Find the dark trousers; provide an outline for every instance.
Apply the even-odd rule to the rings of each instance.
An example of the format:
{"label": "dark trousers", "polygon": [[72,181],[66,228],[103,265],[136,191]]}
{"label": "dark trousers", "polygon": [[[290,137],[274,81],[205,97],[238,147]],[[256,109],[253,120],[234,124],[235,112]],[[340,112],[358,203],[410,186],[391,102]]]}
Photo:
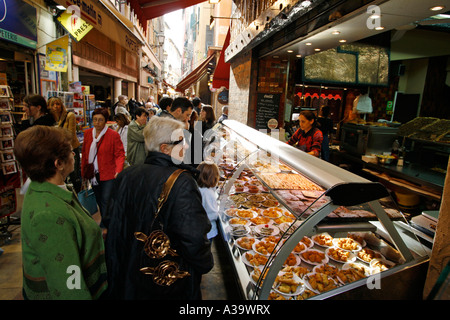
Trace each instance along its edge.
{"label": "dark trousers", "polygon": [[100,180],[98,185],[92,187],[95,194],[97,203],[99,207],[100,213],[102,217],[102,220],[100,224],[100,227],[104,228],[105,226],[103,223],[103,219],[107,214],[107,209],[108,201],[110,198],[114,183],[114,179],[111,180],[101,181]]}

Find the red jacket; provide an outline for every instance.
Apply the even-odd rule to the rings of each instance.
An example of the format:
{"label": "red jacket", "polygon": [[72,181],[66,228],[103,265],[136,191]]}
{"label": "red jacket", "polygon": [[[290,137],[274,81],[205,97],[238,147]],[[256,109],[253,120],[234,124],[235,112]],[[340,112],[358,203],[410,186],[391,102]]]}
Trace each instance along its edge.
{"label": "red jacket", "polygon": [[[100,177],[100,181],[104,181],[114,179],[116,174],[122,171],[125,159],[125,151],[119,134],[115,131],[109,128],[97,144],[98,146],[97,160]],[[92,134],[93,128],[90,128],[84,132],[84,139],[82,149],[81,167],[82,175],[84,175],[84,166],[88,163],[90,146],[93,140]]]}

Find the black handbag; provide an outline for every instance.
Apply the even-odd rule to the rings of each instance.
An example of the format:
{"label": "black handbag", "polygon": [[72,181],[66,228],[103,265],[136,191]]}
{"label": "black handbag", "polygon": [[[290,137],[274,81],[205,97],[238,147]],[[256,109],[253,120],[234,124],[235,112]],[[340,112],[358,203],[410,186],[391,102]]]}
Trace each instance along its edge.
{"label": "black handbag", "polygon": [[[146,275],[151,275],[155,284],[162,286],[170,286],[177,280],[185,277],[190,276],[189,272],[180,270],[180,266],[178,262],[167,259],[168,258],[178,256],[178,253],[171,247],[170,238],[163,232],[161,224],[159,229],[152,231],[149,236],[148,236],[141,232],[135,232],[134,235],[137,240],[144,242],[144,252],[150,259],[160,260],[164,259],[155,267],[146,267],[140,268],[140,271]],[[168,179],[164,185],[161,193],[158,199],[157,209],[155,213],[155,217],[152,223],[150,230],[153,230],[153,226],[158,217],[161,209],[169,195],[173,185],[180,174],[187,170],[177,169]]]}

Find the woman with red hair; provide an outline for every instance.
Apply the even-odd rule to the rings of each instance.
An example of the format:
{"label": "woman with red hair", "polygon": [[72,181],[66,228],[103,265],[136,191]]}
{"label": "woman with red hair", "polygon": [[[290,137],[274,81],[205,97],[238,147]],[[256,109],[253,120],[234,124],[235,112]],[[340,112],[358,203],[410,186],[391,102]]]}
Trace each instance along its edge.
{"label": "woman with red hair", "polygon": [[[123,170],[125,158],[125,151],[119,134],[105,125],[109,116],[109,111],[105,108],[98,108],[93,111],[93,127],[85,131],[84,136],[84,140],[82,150],[82,161],[81,166],[83,178],[90,181],[93,188],[102,218],[105,217],[107,205],[115,177]],[[103,228],[103,222],[99,225]]]}

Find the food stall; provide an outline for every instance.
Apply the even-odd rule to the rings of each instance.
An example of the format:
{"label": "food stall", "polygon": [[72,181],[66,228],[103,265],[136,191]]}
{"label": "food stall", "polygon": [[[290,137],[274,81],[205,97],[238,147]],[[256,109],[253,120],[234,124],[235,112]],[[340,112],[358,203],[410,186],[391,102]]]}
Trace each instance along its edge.
{"label": "food stall", "polygon": [[217,138],[205,148],[205,159],[215,160],[223,174],[219,189],[220,220],[218,224],[234,268],[243,297],[250,300],[285,299],[301,300],[306,299],[332,299],[382,298],[387,299],[422,292],[424,276],[430,252],[409,229],[409,223],[395,205],[384,186],[367,180],[322,160],[316,158],[252,128],[233,120],[225,120],[223,127],[216,128]]}

